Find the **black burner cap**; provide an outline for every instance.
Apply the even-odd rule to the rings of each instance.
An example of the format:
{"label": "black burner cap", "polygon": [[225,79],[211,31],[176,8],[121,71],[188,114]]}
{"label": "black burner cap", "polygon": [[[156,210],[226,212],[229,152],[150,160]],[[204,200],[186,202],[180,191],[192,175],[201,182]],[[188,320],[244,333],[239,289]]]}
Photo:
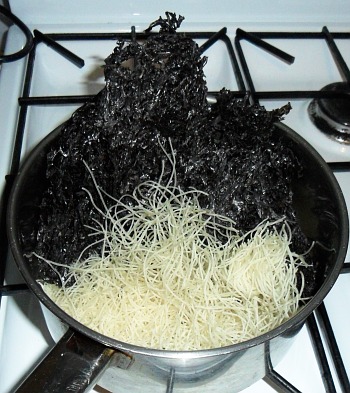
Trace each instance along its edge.
{"label": "black burner cap", "polygon": [[328,85],[321,89],[321,97],[313,100],[309,107],[309,113],[313,121],[318,128],[336,140],[343,143],[350,143],[350,83],[346,82],[337,82]]}

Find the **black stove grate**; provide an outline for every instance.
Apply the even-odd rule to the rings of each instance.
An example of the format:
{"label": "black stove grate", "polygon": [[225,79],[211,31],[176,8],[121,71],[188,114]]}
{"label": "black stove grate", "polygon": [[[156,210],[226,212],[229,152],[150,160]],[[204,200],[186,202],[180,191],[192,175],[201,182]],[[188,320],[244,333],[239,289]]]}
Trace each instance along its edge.
{"label": "black stove grate", "polygon": [[[50,34],[46,35],[34,30],[34,46],[28,56],[27,64],[22,96],[18,100],[20,108],[10,173],[6,177],[6,182],[3,199],[4,203],[0,215],[0,308],[2,296],[13,296],[28,290],[26,284],[4,284],[6,265],[8,260],[9,248],[6,236],[6,208],[13,180],[20,166],[23,139],[28,109],[29,106],[83,104],[95,97],[90,95],[58,96],[31,96],[31,84],[35,60],[37,43],[44,42],[79,67],[83,67],[84,61],[65,49],[56,42],[83,40],[116,40],[120,38],[143,40],[152,33],[136,33],[133,28],[130,33],[80,33]],[[263,39],[323,39],[327,41],[332,56],[342,71],[343,78],[349,82],[350,73],[348,68],[335,44],[333,39],[350,39],[350,33],[330,33],[326,27],[320,33],[304,32],[274,32],[250,33],[237,29],[234,49],[225,27],[218,32],[190,32],[185,34],[194,39],[203,39],[207,41],[201,47],[203,52],[220,39],[225,43],[237,84],[238,90],[234,93],[237,98],[242,98],[249,92],[252,102],[258,102],[262,99],[308,99],[324,97],[325,93],[318,91],[256,91],[240,41],[244,39],[249,41],[283,60],[291,63],[295,58],[266,43]],[[328,348],[342,391],[350,392],[349,377],[346,372],[324,303],[306,321],[326,393],[336,392],[335,384],[326,353],[326,347]],[[267,348],[266,353],[266,366],[267,374],[264,380],[279,392],[296,393],[300,391],[274,370]],[[328,163],[333,171],[350,171],[350,160],[345,162]],[[173,389],[173,379],[170,375],[166,392],[171,393]],[[350,272],[350,262],[346,262],[342,270],[343,274]],[[209,92],[214,96],[218,92]]]}

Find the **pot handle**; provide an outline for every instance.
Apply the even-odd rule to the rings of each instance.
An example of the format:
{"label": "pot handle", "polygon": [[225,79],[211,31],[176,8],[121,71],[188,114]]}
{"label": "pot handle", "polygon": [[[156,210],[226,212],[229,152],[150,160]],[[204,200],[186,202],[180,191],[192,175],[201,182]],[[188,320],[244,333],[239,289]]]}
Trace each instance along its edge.
{"label": "pot handle", "polygon": [[18,393],[31,393],[35,392],[48,393],[65,393],[69,392],[80,393],[85,392],[89,387],[93,387],[102,371],[107,367],[115,351],[107,347],[102,344],[90,339],[79,333],[69,329],[56,345],[16,391]]}

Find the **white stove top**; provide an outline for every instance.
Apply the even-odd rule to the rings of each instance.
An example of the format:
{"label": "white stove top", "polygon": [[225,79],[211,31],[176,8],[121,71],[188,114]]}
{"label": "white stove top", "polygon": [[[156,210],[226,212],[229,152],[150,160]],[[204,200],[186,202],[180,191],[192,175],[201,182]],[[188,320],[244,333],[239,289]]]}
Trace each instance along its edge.
{"label": "white stove top", "polygon": [[291,2],[283,2],[279,0],[272,0],[268,2],[256,0],[247,1],[241,0],[232,1],[228,0],[223,0],[219,3],[208,0],[193,0],[189,2],[181,0],[176,3],[176,10],[171,0],[154,0],[146,4],[141,0],[118,2],[113,2],[106,0],[100,0],[97,6],[95,0],[78,0],[74,2],[63,0],[60,4],[52,2],[43,6],[42,0],[32,0],[29,4],[19,0],[10,0],[12,12],[28,24],[77,23],[110,24],[142,25],[154,20],[167,11],[175,12],[185,16],[189,24],[209,24],[214,25],[221,24],[236,23],[240,25],[249,23],[255,25],[273,22],[281,27],[285,23],[297,24],[304,23],[308,25],[313,24],[347,24],[349,20],[350,6],[346,0],[339,0],[335,3],[330,0],[310,0],[306,3],[302,0],[295,0]]}
{"label": "white stove top", "polygon": [[[257,1],[223,1],[219,6],[216,2],[202,1],[180,2],[174,11],[185,16],[181,31],[216,31],[225,26],[229,29],[227,33],[234,45],[235,32],[238,27],[248,31],[278,31],[321,32],[322,26],[327,25],[330,31],[349,32],[350,3],[346,1],[295,1],[287,5],[279,1],[265,2]],[[141,1],[119,3],[100,1],[96,12],[96,2],[88,1],[82,9],[80,1],[65,1],[44,6],[39,0],[28,2],[13,0],[11,4],[13,12],[33,29],[46,33],[71,33],[128,32],[133,24],[140,32],[166,11],[173,11],[174,5],[166,2],[153,1],[145,7]],[[306,90],[318,90],[330,83],[342,80],[324,40],[284,39],[271,39],[267,41],[295,57],[295,62],[290,66],[251,44],[242,40],[242,47],[257,91]],[[9,393],[54,343],[48,332],[37,302],[30,293],[24,292],[2,297],[0,312],[0,393]],[[114,49],[114,39],[82,41],[76,40],[59,42],[86,61],[84,68],[78,68],[43,43],[37,46],[30,96],[68,96],[96,94],[104,85],[102,66],[104,58]],[[26,58],[13,63],[3,64],[0,74],[0,117],[2,125],[0,152],[0,189],[2,193],[5,183],[4,176],[10,172],[11,150],[19,114],[18,97],[22,97],[22,88]],[[302,392],[317,393],[325,391],[307,328],[303,327],[291,348],[276,370]],[[293,109],[284,122],[300,134],[313,145],[328,162],[350,161],[350,145],[339,144],[318,131],[308,118],[307,109],[311,99],[290,99]],[[348,375],[350,375],[350,347],[347,328],[350,324],[350,314],[346,312],[350,299],[350,274],[342,274],[325,301]],[[58,105],[28,105],[23,147],[23,156],[30,150],[50,131],[67,119],[80,104]],[[220,41],[205,52],[208,62],[205,69],[209,91],[217,91],[224,87],[234,91],[238,89],[225,44]],[[350,173],[346,171],[335,173],[350,207]],[[14,50],[23,44],[23,38],[16,27],[12,27],[9,33],[7,50]],[[6,284],[14,284],[24,282],[10,259],[8,263]],[[243,392],[275,392],[274,388],[262,380]],[[350,39],[336,41],[350,67]],[[285,104],[287,100],[260,100],[267,109],[277,108]],[[335,377],[336,389],[341,390]],[[104,9],[102,3],[109,4]]]}

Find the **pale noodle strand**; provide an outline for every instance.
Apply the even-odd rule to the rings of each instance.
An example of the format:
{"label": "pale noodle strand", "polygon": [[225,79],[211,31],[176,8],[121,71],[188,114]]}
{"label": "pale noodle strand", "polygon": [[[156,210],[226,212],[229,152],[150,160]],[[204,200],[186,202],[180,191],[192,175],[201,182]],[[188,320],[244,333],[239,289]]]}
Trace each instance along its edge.
{"label": "pale noodle strand", "polygon": [[[290,250],[291,235],[288,225],[282,219],[275,222],[263,222],[253,230],[241,237],[232,220],[201,208],[198,200],[201,192],[194,190],[184,192],[179,187],[148,181],[137,187],[126,203],[124,197],[103,213],[105,222],[94,227],[94,236],[102,236],[103,255],[92,255],[85,259],[81,257],[68,268],[75,282],[72,286],[63,285],[43,284],[44,290],[63,310],[88,327],[112,338],[144,347],[171,350],[194,350],[214,348],[241,342],[271,330],[296,313],[302,299],[303,278],[298,266],[306,265],[303,256],[297,255]],[[302,284],[301,289],[297,287],[298,275]],[[47,261],[53,269],[56,263]],[[281,229],[277,232],[276,223]]]}

